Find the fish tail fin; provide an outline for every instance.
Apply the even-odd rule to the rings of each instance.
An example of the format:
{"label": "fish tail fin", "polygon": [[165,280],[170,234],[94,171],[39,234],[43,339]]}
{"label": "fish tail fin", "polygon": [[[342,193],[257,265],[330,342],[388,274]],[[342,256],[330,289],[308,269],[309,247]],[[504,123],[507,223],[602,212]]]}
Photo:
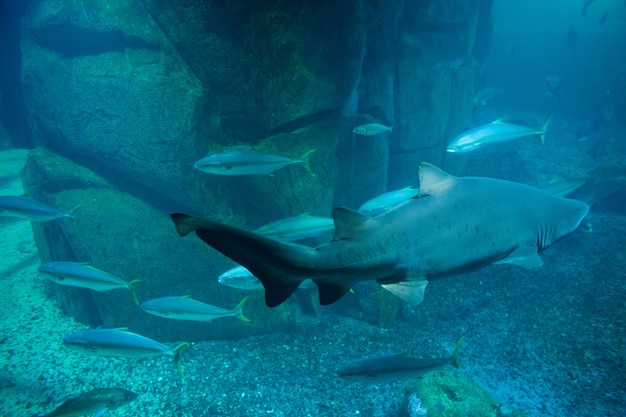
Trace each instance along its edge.
{"label": "fish tail fin", "polygon": [[251,320],[244,315],[243,312],[243,307],[247,301],[249,297],[247,296],[235,307],[234,312],[234,316],[239,319],[245,322],[250,322]]}
{"label": "fish tail fin", "polygon": [[136,287],[141,281],[137,279],[136,279],[134,280],[133,280],[128,283],[128,287],[131,293],[131,295],[136,304],[139,305],[138,299],[136,293]]}
{"label": "fish tail fin", "polygon": [[316,175],[312,170],[310,166],[310,159],[313,154],[317,152],[317,150],[316,149],[312,149],[308,151],[300,158],[303,162],[304,167],[311,176],[316,177]]}
{"label": "fish tail fin", "polygon": [[455,368],[459,368],[458,357],[458,353],[462,343],[465,337],[463,335],[456,344],[455,347],[451,356],[451,363]]}
{"label": "fish tail fin", "polygon": [[171,217],[174,222],[179,235],[184,236],[194,230],[197,236],[207,244],[246,268],[261,281],[265,289],[265,297],[266,305],[270,307],[278,306],[288,299],[297,289],[301,282],[313,275],[312,265],[314,265],[316,253],[314,249],[306,246],[276,240],[251,232],[210,220],[202,219],[182,214],[172,214]]}
{"label": "fish tail fin", "polygon": [[76,210],[82,206],[82,204],[79,204],[77,205],[71,209],[68,213],[70,215],[69,217],[73,219],[73,214]]}
{"label": "fish tail fin", "polygon": [[183,342],[175,348],[174,349],[174,355],[173,353],[174,362],[176,366],[179,373],[183,379],[186,379],[181,363],[181,352],[187,348],[189,347],[189,343],[185,342]]}
{"label": "fish tail fin", "polygon": [[547,131],[547,129],[551,121],[552,117],[552,115],[550,115],[544,124],[541,130],[540,137],[542,145],[543,144],[545,143],[545,135]]}

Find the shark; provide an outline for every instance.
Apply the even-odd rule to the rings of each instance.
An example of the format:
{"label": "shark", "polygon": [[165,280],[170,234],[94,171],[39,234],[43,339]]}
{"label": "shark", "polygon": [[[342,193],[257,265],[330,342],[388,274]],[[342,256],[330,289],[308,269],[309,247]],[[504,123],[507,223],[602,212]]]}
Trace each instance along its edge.
{"label": "shark", "polygon": [[333,212],[335,231],[333,239],[316,247],[311,247],[280,241],[222,223],[178,213],[171,216],[179,236],[185,236],[194,231],[202,241],[251,271],[264,285],[266,306],[273,307],[282,304],[298,287],[303,280],[310,279],[319,287],[319,304],[328,305],[338,301],[359,281],[374,281],[412,305],[421,304],[428,281],[442,277],[460,274],[494,264],[513,264],[528,268],[540,267],[543,263],[538,253],[577,228],[588,212],[590,206],[582,201],[567,199],[528,185],[487,177],[456,177],[429,163],[421,163],[419,170],[420,194],[375,217],[343,207],[336,207]]}

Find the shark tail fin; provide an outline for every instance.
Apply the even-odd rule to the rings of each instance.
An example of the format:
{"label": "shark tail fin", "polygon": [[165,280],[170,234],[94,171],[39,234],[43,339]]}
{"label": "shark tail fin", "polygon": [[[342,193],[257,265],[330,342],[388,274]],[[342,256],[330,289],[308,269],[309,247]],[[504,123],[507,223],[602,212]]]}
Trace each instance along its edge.
{"label": "shark tail fin", "polygon": [[312,149],[308,151],[300,158],[303,162],[304,167],[311,176],[316,177],[316,175],[312,170],[310,166],[310,159],[315,152],[316,154],[317,150],[316,149]]}
{"label": "shark tail fin", "polygon": [[79,204],[77,205],[71,209],[68,213],[70,219],[74,220],[74,218],[73,214],[76,210],[82,206],[82,204]]}
{"label": "shark tail fin", "polygon": [[545,135],[547,131],[547,129],[551,121],[552,117],[553,116],[549,116],[542,128],[540,134],[541,143],[544,144],[545,142]]}
{"label": "shark tail fin", "polygon": [[455,368],[459,368],[458,357],[458,353],[462,343],[465,337],[463,335],[456,344],[455,347],[451,356],[451,363]]}
{"label": "shark tail fin", "polygon": [[251,320],[244,315],[243,312],[243,307],[247,301],[249,297],[247,296],[235,307],[234,312],[234,316],[239,319],[245,322],[250,322]]}
{"label": "shark tail fin", "polygon": [[280,305],[296,291],[302,281],[311,277],[315,254],[314,249],[306,246],[275,240],[255,233],[210,220],[198,218],[182,214],[172,214],[171,217],[174,222],[179,235],[184,236],[195,230],[197,236],[207,244],[246,268],[261,281],[265,289],[265,299],[267,307],[274,307]]}
{"label": "shark tail fin", "polygon": [[184,342],[179,345],[175,348],[173,352],[174,362],[180,375],[184,379],[186,378],[181,364],[181,352],[187,348],[189,347],[189,343]]}

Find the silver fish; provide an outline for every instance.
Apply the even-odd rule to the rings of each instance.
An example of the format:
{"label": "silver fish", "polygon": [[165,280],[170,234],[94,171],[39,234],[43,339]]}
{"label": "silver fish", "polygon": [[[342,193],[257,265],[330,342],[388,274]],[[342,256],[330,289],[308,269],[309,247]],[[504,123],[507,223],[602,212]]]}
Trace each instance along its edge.
{"label": "silver fish", "polygon": [[49,279],[58,284],[69,286],[85,288],[100,292],[104,292],[121,288],[130,290],[132,297],[138,305],[135,289],[140,280],[134,280],[130,282],[125,281],[108,273],[83,263],[58,261],[45,263],[39,266],[39,272],[47,274]]}
{"label": "silver fish", "polygon": [[529,268],[541,266],[543,262],[537,253],[576,229],[589,210],[589,205],[584,202],[562,198],[531,186],[497,179],[474,177],[455,177],[430,164],[422,163],[420,167],[420,197],[407,201],[376,217],[339,207],[334,210],[335,235],[333,240],[314,248],[276,240],[221,223],[180,214],[171,215],[179,235],[184,236],[194,231],[201,240],[250,270],[264,284],[266,304],[271,307],[281,304],[295,291],[304,279],[310,278],[318,285],[320,304],[327,305],[336,302],[357,282],[373,280],[411,304],[421,303],[428,280],[475,270],[493,263],[510,263]]}
{"label": "silver fish", "polygon": [[356,134],[366,136],[372,136],[387,132],[392,133],[392,127],[379,124],[364,124],[353,128],[353,133]]}
{"label": "silver fish", "polygon": [[[264,289],[263,285],[260,280],[253,275],[248,269],[243,266],[239,265],[221,274],[218,278],[219,283],[226,286],[237,289],[249,291],[263,291]],[[299,288],[304,289],[311,289],[315,288],[315,284],[311,280],[307,279],[302,282]]]}
{"label": "silver fish", "polygon": [[83,330],[68,335],[64,337],[63,342],[69,349],[89,354],[101,356],[126,357],[140,359],[161,356],[168,356],[173,357],[175,364],[182,376],[183,374],[180,359],[180,353],[190,345],[187,343],[182,343],[173,349],[167,347],[151,339],[141,335],[130,332],[125,329],[110,329],[99,328]]}
{"label": "silver fish", "polygon": [[74,417],[92,414],[96,417],[104,415],[107,411],[119,408],[135,400],[139,396],[135,393],[121,388],[102,388],[86,392],[74,398],[67,400],[53,411],[41,417]]}
{"label": "silver fish", "polygon": [[413,188],[409,186],[402,189],[384,193],[365,202],[357,211],[374,216],[382,213],[409,199],[416,198],[419,194],[419,188]]}
{"label": "silver fish", "polygon": [[65,212],[49,206],[24,196],[14,196],[6,195],[0,197],[0,216],[5,217],[13,217],[28,220],[35,222],[46,222],[62,218],[73,218],[69,212]]}
{"label": "silver fish", "polygon": [[334,230],[334,223],[332,218],[313,216],[306,213],[297,216],[280,219],[257,228],[254,232],[267,236],[287,241],[293,241],[318,237],[323,234]]}
{"label": "silver fish", "polygon": [[486,106],[487,102],[491,100],[505,91],[500,88],[488,87],[478,91],[475,93],[472,101],[474,106]]}
{"label": "silver fish", "polygon": [[307,171],[314,177],[316,176],[311,169],[309,164],[309,160],[316,150],[309,150],[299,159],[291,159],[275,155],[271,155],[253,151],[235,151],[213,154],[201,159],[194,164],[194,168],[203,172],[218,175],[231,175],[231,176],[260,174],[271,175],[275,171],[286,166],[296,164],[302,164]]}
{"label": "silver fish", "polygon": [[246,267],[239,265],[230,269],[219,276],[218,280],[221,284],[232,288],[250,291],[261,291],[265,289],[262,284]]}
{"label": "silver fish", "polygon": [[451,365],[458,369],[458,353],[464,338],[463,336],[457,343],[451,356],[447,358],[421,358],[407,357],[404,353],[395,355],[363,359],[351,362],[339,368],[337,372],[339,377],[358,382],[374,383],[389,382],[394,382],[399,380],[415,378],[427,374],[447,365]]}
{"label": "silver fish", "polygon": [[534,135],[539,135],[542,143],[545,141],[545,134],[551,119],[549,117],[540,131],[526,126],[505,123],[500,120],[497,120],[489,124],[482,125],[464,132],[451,141],[447,147],[447,152],[452,153],[463,153],[475,151],[485,145],[501,142],[508,142],[523,137]]}
{"label": "silver fish", "polygon": [[222,308],[201,302],[185,296],[168,296],[149,300],[139,305],[142,309],[150,314],[161,317],[179,320],[202,321],[211,321],[219,318],[230,317],[235,317],[243,321],[249,322],[250,320],[244,316],[242,309],[248,298],[247,296],[232,310]]}

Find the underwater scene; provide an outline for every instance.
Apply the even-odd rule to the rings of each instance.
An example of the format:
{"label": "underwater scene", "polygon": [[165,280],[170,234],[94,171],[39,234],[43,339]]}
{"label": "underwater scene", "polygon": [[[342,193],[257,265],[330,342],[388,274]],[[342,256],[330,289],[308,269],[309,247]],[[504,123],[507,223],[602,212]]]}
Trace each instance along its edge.
{"label": "underwater scene", "polygon": [[5,0],[0,5],[0,417],[141,416],[187,417],[308,416],[406,417],[440,416],[513,417],[626,416],[626,3],[622,0],[395,0]]}

